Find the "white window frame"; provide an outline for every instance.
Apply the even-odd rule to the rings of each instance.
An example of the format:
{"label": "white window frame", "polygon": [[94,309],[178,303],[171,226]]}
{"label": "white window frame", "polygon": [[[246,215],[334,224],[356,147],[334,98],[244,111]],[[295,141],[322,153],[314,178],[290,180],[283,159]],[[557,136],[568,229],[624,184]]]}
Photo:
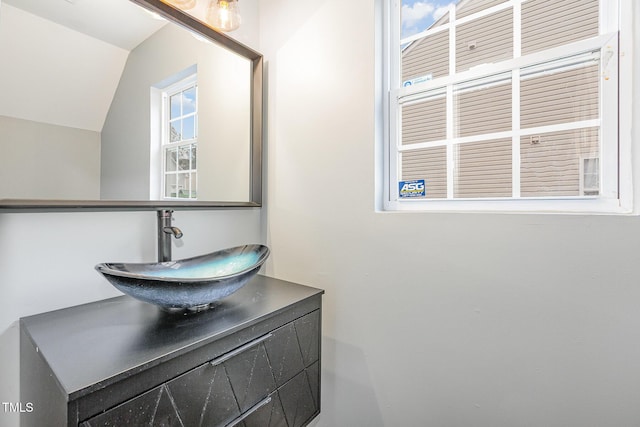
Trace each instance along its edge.
{"label": "white window frame", "polygon": [[[194,201],[198,201],[197,197],[172,197],[166,196],[166,175],[176,175],[187,172],[191,175],[194,171],[196,174],[196,181],[195,186],[197,195],[198,184],[197,179],[197,168],[184,171],[166,171],[166,154],[168,148],[178,148],[193,145],[198,146],[198,136],[197,132],[198,122],[198,93],[197,74],[193,74],[188,77],[164,89],[162,93],[162,129],[160,149],[161,153],[160,172],[160,197],[165,200]],[[196,93],[196,110],[194,114],[196,126],[196,135],[194,139],[177,142],[171,142],[170,139],[171,132],[170,127],[170,113],[171,107],[170,102],[171,96],[190,88],[194,86]],[[190,189],[189,194],[192,194],[192,188],[190,184]]]}
{"label": "white window frame", "polygon": [[[617,91],[617,87],[631,87],[631,60],[624,61],[624,49],[630,46],[632,0],[601,1],[600,26],[603,35],[520,57],[520,35],[515,30],[513,59],[486,65],[407,87],[401,87],[399,74],[400,66],[400,12],[401,0],[382,0],[383,27],[382,82],[384,128],[382,193],[384,210],[397,211],[475,211],[628,213],[632,211],[631,156],[631,90]],[[551,58],[557,58],[582,52],[589,52],[601,48],[601,69],[604,81],[616,90],[602,90],[601,111],[597,124],[601,126],[601,160],[601,195],[597,197],[531,198],[517,197],[518,188],[511,199],[399,199],[398,194],[398,153],[404,149],[401,145],[399,108],[402,103],[418,99],[425,92],[446,88],[447,96],[451,97],[453,84],[502,73],[512,73],[513,82],[520,82],[520,69],[542,63]],[[511,7],[519,11],[526,0],[512,0],[458,20],[459,24]],[[512,130],[488,136],[510,137],[518,145],[522,135],[532,135],[552,130],[553,127],[519,130],[519,123],[513,123]],[[451,22],[455,22],[455,15],[447,23],[413,36],[414,40],[439,31],[450,31],[450,55],[454,57],[455,34]],[[515,102],[518,85],[514,83],[513,121],[519,121],[519,102]],[[519,149],[513,149],[514,173],[519,167]],[[448,138],[447,145],[464,142],[463,138]],[[617,111],[618,116],[612,121],[609,115],[611,111]],[[455,57],[450,62],[450,71],[455,70]],[[448,117],[448,128],[452,127],[453,120]],[[453,129],[447,129],[448,136],[453,135]],[[520,186],[516,177],[513,188]],[[448,157],[453,151],[448,148]],[[612,169],[617,173],[606,173]],[[456,14],[452,8],[450,15]]]}

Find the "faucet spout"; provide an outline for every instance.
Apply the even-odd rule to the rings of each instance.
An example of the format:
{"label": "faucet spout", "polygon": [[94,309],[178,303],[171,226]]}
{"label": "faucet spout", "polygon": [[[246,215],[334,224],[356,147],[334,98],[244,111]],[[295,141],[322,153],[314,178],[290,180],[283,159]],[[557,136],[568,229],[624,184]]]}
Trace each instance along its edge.
{"label": "faucet spout", "polygon": [[177,227],[171,225],[173,210],[159,210],[157,213],[157,221],[158,229],[157,233],[158,245],[158,262],[164,262],[171,261],[172,256],[171,235],[177,239],[180,239],[183,235],[182,231]]}
{"label": "faucet spout", "polygon": [[163,229],[164,233],[168,234],[172,234],[176,239],[180,239],[183,235],[182,231],[177,227],[173,226],[165,226],[167,227],[163,227]]}

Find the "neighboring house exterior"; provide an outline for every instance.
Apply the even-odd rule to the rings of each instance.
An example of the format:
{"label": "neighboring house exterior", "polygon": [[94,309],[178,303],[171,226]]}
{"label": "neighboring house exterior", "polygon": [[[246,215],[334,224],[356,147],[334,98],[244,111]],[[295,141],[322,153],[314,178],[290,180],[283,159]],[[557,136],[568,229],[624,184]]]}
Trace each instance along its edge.
{"label": "neighboring house exterior", "polygon": [[[401,64],[401,82],[429,81],[434,87],[427,95],[402,105],[400,130],[402,134],[401,180],[426,179],[428,188],[426,198],[447,198],[447,165],[454,163],[453,198],[548,197],[598,196],[600,139],[600,55],[592,54],[518,70],[518,74],[502,73],[459,84],[446,84],[447,77],[489,64],[533,54],[599,35],[599,0],[530,0],[521,2],[520,27],[514,26],[514,7],[499,7],[506,0],[461,0],[455,9],[455,29],[449,30],[449,12],[430,27],[426,36],[411,42],[403,50]],[[455,52],[450,52],[450,33],[455,30]],[[438,78],[443,80],[442,87],[435,85]],[[420,148],[412,149],[411,144],[420,144]],[[536,128],[546,131],[531,134]],[[514,83],[514,75],[520,80]],[[514,193],[514,185],[520,186]]]}

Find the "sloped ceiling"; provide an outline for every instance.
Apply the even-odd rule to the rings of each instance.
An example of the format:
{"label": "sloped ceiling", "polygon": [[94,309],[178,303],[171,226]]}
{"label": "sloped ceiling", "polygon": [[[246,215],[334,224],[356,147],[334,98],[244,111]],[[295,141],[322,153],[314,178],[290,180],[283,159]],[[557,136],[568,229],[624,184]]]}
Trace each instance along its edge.
{"label": "sloped ceiling", "polygon": [[128,0],[3,0],[3,2],[71,29],[126,50],[130,51],[165,24],[165,21],[154,19],[145,11]]}
{"label": "sloped ceiling", "polygon": [[100,132],[124,67],[129,51],[164,25],[166,21],[157,20],[128,0],[5,0],[0,3],[0,57],[2,61],[0,68],[0,115],[65,126],[96,131]]}

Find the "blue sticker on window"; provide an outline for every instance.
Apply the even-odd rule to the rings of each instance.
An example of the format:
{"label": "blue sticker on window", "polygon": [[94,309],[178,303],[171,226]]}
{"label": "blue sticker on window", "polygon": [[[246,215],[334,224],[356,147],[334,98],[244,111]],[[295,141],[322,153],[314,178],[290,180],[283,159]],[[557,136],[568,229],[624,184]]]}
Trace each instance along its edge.
{"label": "blue sticker on window", "polygon": [[399,181],[399,198],[407,198],[426,197],[426,187],[424,179],[417,180]]}

